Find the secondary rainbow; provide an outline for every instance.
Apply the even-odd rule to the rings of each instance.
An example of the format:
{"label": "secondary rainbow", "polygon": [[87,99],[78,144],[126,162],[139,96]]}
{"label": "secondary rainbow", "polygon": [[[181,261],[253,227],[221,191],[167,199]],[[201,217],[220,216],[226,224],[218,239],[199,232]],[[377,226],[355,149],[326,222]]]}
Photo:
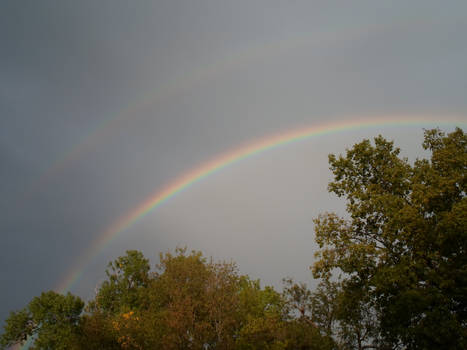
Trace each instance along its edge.
{"label": "secondary rainbow", "polygon": [[80,278],[88,262],[95,258],[105,246],[134,223],[188,187],[201,180],[232,164],[255,155],[277,147],[304,140],[316,136],[364,128],[398,126],[396,127],[410,126],[433,127],[445,125],[451,127],[456,125],[463,126],[467,125],[466,118],[462,117],[437,118],[424,116],[416,116],[394,117],[389,117],[336,122],[280,133],[240,147],[232,151],[223,154],[211,160],[180,176],[163,188],[154,192],[137,206],[120,217],[105,230],[99,234],[88,250],[81,258],[76,266],[55,289],[61,292],[66,292]]}
{"label": "secondary rainbow", "polygon": [[141,96],[138,95],[136,100],[129,103],[121,110],[104,117],[75,144],[66,149],[28,186],[16,201],[20,204],[26,203],[31,195],[45,186],[57,176],[86,154],[94,150],[101,144],[108,140],[130,120],[134,123],[134,117],[140,115],[143,108],[156,104],[162,104],[179,95],[182,91],[196,89],[202,83],[243,65],[247,66],[256,62],[262,62],[267,57],[277,57],[282,54],[289,53],[300,48],[311,47],[318,49],[320,45],[331,42],[336,43],[336,40],[347,41],[369,31],[377,30],[378,26],[372,27],[357,28],[353,31],[336,31],[324,33],[317,38],[306,36],[291,37],[246,47],[230,52],[209,64],[198,67],[189,72],[185,72],[177,77],[172,77],[158,88],[154,88]]}

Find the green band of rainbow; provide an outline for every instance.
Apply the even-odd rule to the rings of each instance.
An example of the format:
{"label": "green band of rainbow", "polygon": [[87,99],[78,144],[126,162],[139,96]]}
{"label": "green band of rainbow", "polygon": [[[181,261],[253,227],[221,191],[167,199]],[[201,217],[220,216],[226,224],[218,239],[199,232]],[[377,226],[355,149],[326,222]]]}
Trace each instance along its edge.
{"label": "green band of rainbow", "polygon": [[201,165],[179,177],[165,187],[153,193],[137,206],[120,217],[105,230],[99,234],[88,250],[81,258],[79,262],[71,272],[67,274],[66,278],[60,282],[56,289],[61,292],[67,291],[81,276],[85,269],[86,265],[100,253],[104,247],[134,223],[185,189],[197,182],[236,162],[277,147],[301,141],[315,136],[324,135],[365,128],[397,126],[412,126],[429,127],[446,126],[451,127],[456,126],[466,126],[467,118],[463,116],[437,118],[428,116],[406,116],[392,117],[365,119],[332,123],[289,131],[265,138],[221,155],[208,162]]}

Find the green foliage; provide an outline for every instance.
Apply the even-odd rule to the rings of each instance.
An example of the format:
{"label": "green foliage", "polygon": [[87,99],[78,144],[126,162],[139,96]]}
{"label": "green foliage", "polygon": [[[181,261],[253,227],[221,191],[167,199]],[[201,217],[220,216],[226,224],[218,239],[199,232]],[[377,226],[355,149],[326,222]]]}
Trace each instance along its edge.
{"label": "green foliage", "polygon": [[467,345],[466,315],[467,309],[467,221],[466,177],[467,161],[467,137],[461,129],[457,129],[448,136],[437,130],[426,131],[423,146],[431,152],[431,159],[418,160],[412,165],[399,157],[399,150],[380,136],[375,139],[374,147],[367,139],[348,150],[345,157],[330,155],[329,160],[335,180],[329,184],[329,191],[347,199],[348,220],[331,213],[319,216],[315,221],[316,239],[321,249],[317,254],[317,261],[313,267],[314,276],[328,281],[339,270],[343,279],[343,291],[341,305],[350,305],[340,310],[339,320],[358,325],[359,330],[367,328],[364,324],[375,325],[376,329],[367,329],[376,346],[383,347],[388,344],[415,349],[455,348],[464,349]]}
{"label": "green foliage", "polygon": [[70,294],[62,295],[49,291],[40,295],[42,296],[33,298],[26,308],[18,312],[10,314],[5,326],[5,331],[2,336],[0,344],[5,347],[24,343],[28,337],[35,336],[34,348],[41,349],[69,349],[74,348],[73,344],[79,336],[79,329],[80,315],[84,306],[84,302],[79,298]]}
{"label": "green foliage", "polygon": [[142,302],[141,294],[147,286],[149,282],[149,273],[150,269],[149,260],[145,258],[141,252],[132,250],[133,251],[127,251],[125,256],[119,258],[109,264],[106,272],[108,279],[102,284],[94,301],[90,303],[89,310],[95,311],[99,310],[106,313],[116,313],[133,309],[139,306]]}
{"label": "green foliage", "polygon": [[17,312],[11,312],[5,326],[4,325],[5,330],[0,341],[1,347],[6,347],[11,346],[17,343],[23,344],[27,339],[27,338],[33,335],[36,331],[37,327],[32,320],[32,316],[29,310],[26,308]]}

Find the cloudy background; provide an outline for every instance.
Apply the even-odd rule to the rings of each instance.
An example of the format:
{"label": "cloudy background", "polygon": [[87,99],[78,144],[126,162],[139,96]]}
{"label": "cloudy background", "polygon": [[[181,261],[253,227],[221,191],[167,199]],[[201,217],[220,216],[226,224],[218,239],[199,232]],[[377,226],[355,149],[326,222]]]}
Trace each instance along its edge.
{"label": "cloudy background", "polygon": [[[161,1],[2,1],[0,8],[0,313],[0,325],[11,310],[18,309],[42,291],[56,288],[71,272],[99,234],[153,192],[202,163],[236,147],[285,130],[374,116],[435,115],[447,132],[455,126],[441,123],[455,115],[459,122],[467,123],[467,4],[463,1],[272,1],[173,0]],[[421,124],[413,127],[390,126],[370,128],[317,137],[258,155],[233,165],[197,183],[127,229],[84,266],[84,276],[70,289],[84,298],[92,297],[95,286],[103,280],[106,263],[130,249],[141,249],[155,264],[158,252],[185,245],[219,258],[236,260],[241,271],[276,286],[288,275],[313,284],[308,270],[314,251],[312,218],[322,211],[333,210],[343,213],[344,204],[325,191],[330,177],[326,154],[342,152],[356,142],[380,133],[396,142],[411,160],[421,155],[422,128],[434,126]]]}

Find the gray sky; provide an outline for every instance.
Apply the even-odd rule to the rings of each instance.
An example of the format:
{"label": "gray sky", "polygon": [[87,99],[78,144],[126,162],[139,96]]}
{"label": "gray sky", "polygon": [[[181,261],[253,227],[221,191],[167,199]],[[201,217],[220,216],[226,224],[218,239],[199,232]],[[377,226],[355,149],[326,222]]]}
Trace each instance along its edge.
{"label": "gray sky", "polygon": [[[457,119],[467,123],[467,42],[467,4],[463,1],[240,1],[63,1],[11,1],[3,1],[0,8],[0,213],[1,254],[0,259],[0,323],[10,311],[24,306],[33,296],[57,286],[75,266],[100,232],[155,191],[181,174],[226,151],[278,132],[336,121],[351,121],[359,116],[400,115],[436,115],[441,122],[449,115],[459,115]],[[182,244],[216,257],[236,260],[242,272],[279,287],[281,278],[289,276],[312,283],[308,269],[314,254],[312,218],[327,209],[343,213],[344,204],[325,191],[330,177],[326,154],[341,152],[363,138],[382,134],[403,148],[403,153],[412,159],[423,154],[420,145],[425,124],[412,127],[391,127],[356,130],[312,139],[258,155],[231,166],[189,188],[123,232],[85,267],[84,275],[71,290],[87,299],[104,276],[105,264],[130,249],[140,249],[155,263],[157,254]]]}

